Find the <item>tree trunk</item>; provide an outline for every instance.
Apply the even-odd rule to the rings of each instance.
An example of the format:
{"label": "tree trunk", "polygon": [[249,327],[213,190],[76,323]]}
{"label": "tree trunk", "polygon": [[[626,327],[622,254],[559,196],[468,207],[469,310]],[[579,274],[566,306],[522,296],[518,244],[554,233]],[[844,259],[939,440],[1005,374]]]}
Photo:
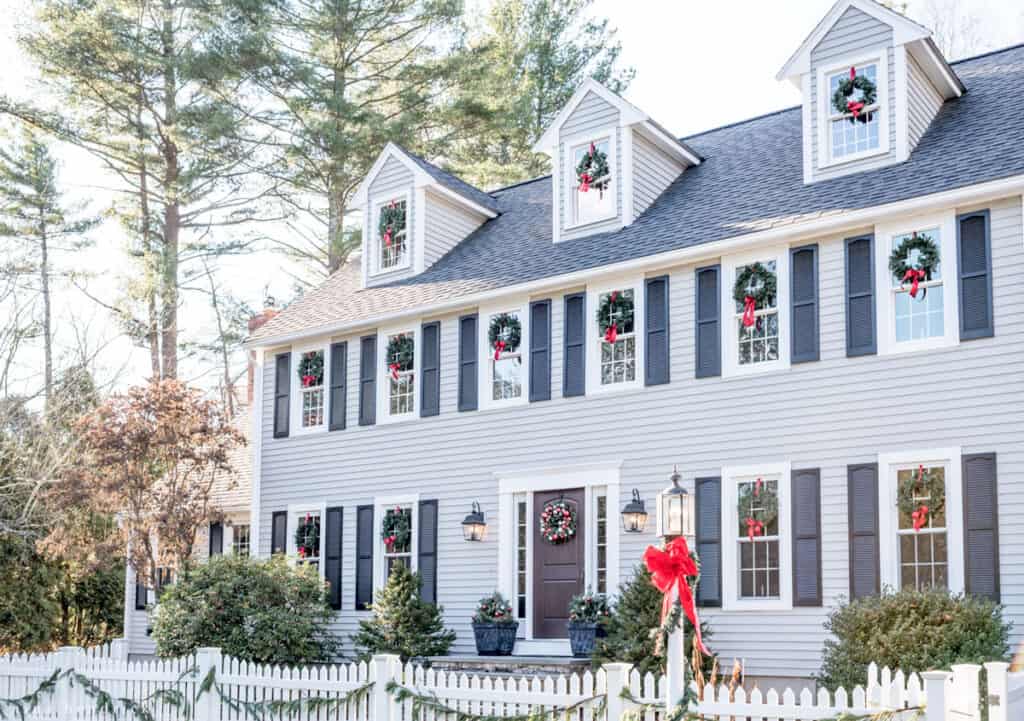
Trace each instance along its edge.
{"label": "tree trunk", "polygon": [[164,195],[165,199],[161,286],[162,378],[177,378],[178,259],[180,231],[180,204],[178,191],[179,169],[178,151],[174,138],[176,111],[177,80],[175,67],[174,24],[175,7],[172,0],[163,0],[163,96],[165,112],[163,153],[164,165]]}
{"label": "tree trunk", "polygon": [[339,269],[345,260],[344,243],[343,225],[344,203],[340,191],[331,191],[328,197],[328,274],[332,274]]}
{"label": "tree trunk", "polygon": [[45,405],[49,410],[52,396],[53,376],[52,347],[52,333],[50,283],[50,272],[48,260],[48,233],[43,209],[40,207],[40,276],[43,305],[44,374]]}

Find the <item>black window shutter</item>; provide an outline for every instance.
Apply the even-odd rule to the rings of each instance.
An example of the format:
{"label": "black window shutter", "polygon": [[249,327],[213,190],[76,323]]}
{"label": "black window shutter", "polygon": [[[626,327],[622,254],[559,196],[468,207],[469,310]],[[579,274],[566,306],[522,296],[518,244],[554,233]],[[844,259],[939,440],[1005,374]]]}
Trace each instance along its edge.
{"label": "black window shutter", "polygon": [[478,401],[478,370],[477,351],[478,318],[476,314],[461,316],[459,322],[459,365],[458,388],[458,411],[471,411],[477,409]]}
{"label": "black window shutter", "polygon": [[[137,580],[135,584],[135,595],[134,606],[135,610],[145,610],[148,602],[148,590],[146,586]],[[138,576],[136,572],[136,579]]]}
{"label": "black window shutter", "polygon": [[701,562],[701,579],[697,589],[697,604],[706,607],[718,607],[722,605],[722,569],[721,548],[722,540],[721,517],[721,477],[708,477],[695,479],[696,550]]}
{"label": "black window shutter", "polygon": [[791,299],[791,363],[797,363],[819,360],[818,260],[818,245],[812,244],[790,249]]}
{"label": "black window shutter", "polygon": [[360,366],[359,425],[363,426],[376,424],[376,361],[377,339],[375,334],[362,337],[360,341]]}
{"label": "black window shutter", "polygon": [[791,481],[793,540],[793,606],[822,606],[822,596],[820,470],[814,469],[793,470]]}
{"label": "black window shutter", "polygon": [[990,226],[990,215],[988,210],[983,210],[958,216],[957,248],[958,252],[960,340],[968,340],[994,336]]}
{"label": "black window shutter", "polygon": [[669,277],[665,275],[645,280],[645,323],[646,327],[645,348],[645,385],[649,386],[670,383],[669,294]]}
{"label": "black window shutter", "polygon": [[425,500],[419,502],[418,525],[418,564],[417,568],[421,579],[420,593],[422,600],[435,604],[437,600],[437,546],[438,524],[438,500]]}
{"label": "black window shutter", "polygon": [[874,240],[873,235],[846,239],[845,244],[847,357],[877,354],[875,305]]}
{"label": "black window shutter", "polygon": [[209,556],[223,555],[223,524],[219,522],[209,523]]}
{"label": "black window shutter", "polygon": [[421,388],[420,411],[420,417],[435,416],[440,413],[440,320],[422,324],[421,337],[422,350],[421,355],[421,372],[420,384]]}
{"label": "black window shutter", "polygon": [[529,402],[551,400],[551,300],[533,301],[530,305],[529,372],[530,383],[529,392]]}
{"label": "black window shutter", "polygon": [[586,296],[581,292],[564,296],[564,349],[563,372],[563,396],[568,397],[585,395]]}
{"label": "black window shutter", "polygon": [[271,555],[287,553],[287,541],[286,537],[287,531],[287,512],[283,511],[272,512],[271,531]]}
{"label": "black window shutter", "polygon": [[347,342],[338,342],[332,344],[330,348],[330,366],[329,431],[346,429],[347,382],[347,366],[348,346]]}
{"label": "black window shutter", "polygon": [[329,585],[328,601],[332,609],[340,610],[342,606],[341,599],[343,519],[343,507],[331,507],[326,509],[325,550],[325,578]]}
{"label": "black window shutter", "polygon": [[720,293],[720,265],[697,268],[695,279],[696,291],[695,350],[696,365],[695,374],[696,378],[721,376]]}
{"label": "black window shutter", "polygon": [[355,610],[367,610],[372,603],[373,595],[373,574],[374,552],[374,509],[372,505],[364,505],[357,508],[357,529],[355,605]]}
{"label": "black window shutter", "polygon": [[962,474],[964,509],[965,573],[965,589],[968,594],[987,597],[996,602],[1000,602],[1000,586],[997,470],[995,453],[981,453],[962,456]]}
{"label": "black window shutter", "polygon": [[274,427],[273,432],[274,438],[288,437],[289,433],[290,389],[290,353],[277,354],[275,361],[275,383],[274,406]]}
{"label": "black window shutter", "polygon": [[850,595],[852,599],[880,594],[879,516],[878,499],[878,463],[848,465],[848,516]]}

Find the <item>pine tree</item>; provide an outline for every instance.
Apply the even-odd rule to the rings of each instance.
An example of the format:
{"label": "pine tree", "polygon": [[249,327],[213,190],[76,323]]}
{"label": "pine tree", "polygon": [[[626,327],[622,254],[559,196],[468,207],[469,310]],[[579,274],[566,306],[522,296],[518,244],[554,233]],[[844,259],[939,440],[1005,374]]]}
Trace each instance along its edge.
{"label": "pine tree", "polygon": [[[593,663],[622,662],[630,663],[643,674],[649,671],[656,674],[665,672],[665,657],[655,653],[657,637],[663,600],[663,594],[653,585],[649,571],[641,564],[635,568],[632,577],[620,585],[619,594],[604,639],[599,638]],[[692,658],[694,634],[692,624],[684,616],[685,658]],[[705,621],[701,625],[704,641],[708,640],[710,631]],[[711,658],[705,660],[705,674],[710,673]]]}
{"label": "pine tree", "polygon": [[372,607],[374,614],[371,619],[360,621],[359,631],[352,638],[361,660],[381,652],[398,654],[404,662],[412,658],[446,655],[456,636],[454,632],[445,628],[443,622],[443,608],[422,600],[420,596],[420,576],[399,564],[392,571],[386,585],[378,594]]}

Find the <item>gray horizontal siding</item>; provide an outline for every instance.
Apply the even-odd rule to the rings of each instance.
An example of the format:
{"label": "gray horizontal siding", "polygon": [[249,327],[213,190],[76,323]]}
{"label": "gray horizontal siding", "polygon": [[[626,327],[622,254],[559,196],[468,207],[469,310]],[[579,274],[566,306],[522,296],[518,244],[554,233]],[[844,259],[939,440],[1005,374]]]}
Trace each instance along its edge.
{"label": "gray horizontal siding", "polygon": [[[385,163],[371,184],[369,190],[369,200],[372,208],[375,203],[390,196],[397,197],[413,189],[414,175],[408,168],[392,156]],[[412,253],[414,244],[423,240],[414,237],[415,215],[418,211],[415,205],[415,193],[410,191],[406,216],[406,235],[409,252]],[[411,262],[409,268],[369,277],[368,284],[373,285],[377,283],[388,282],[411,276],[414,272]],[[371,227],[374,223],[374,212],[365,213],[364,232],[371,241],[368,245],[370,253],[374,253],[375,247],[373,240],[377,238],[377,227]]]}
{"label": "gray horizontal siding", "polygon": [[484,218],[480,215],[467,210],[428,190],[426,194],[424,213],[425,227],[424,254],[425,268],[430,266],[464,239],[483,222]]}
{"label": "gray horizontal siding", "polygon": [[633,154],[634,158],[633,173],[634,218],[642,214],[684,170],[683,164],[660,149],[634,129],[633,134]]}
{"label": "gray horizontal siding", "polygon": [[[999,458],[1002,589],[1007,618],[1016,622],[1012,644],[1024,641],[1024,505],[1024,449],[1019,432],[1024,425],[1024,373],[1018,372],[1024,351],[1024,309],[1018,301],[1019,279],[1024,272],[1020,197],[992,205],[993,284],[996,315],[996,337],[923,353],[846,358],[843,320],[842,237],[820,237],[821,361],[758,377],[694,379],[693,266],[670,270],[672,383],[625,393],[562,399],[560,391],[562,304],[560,294],[553,294],[553,401],[500,410],[462,413],[455,412],[455,315],[442,318],[442,413],[438,417],[373,427],[350,426],[344,431],[279,439],[270,437],[272,374],[264,374],[260,551],[268,553],[270,513],[298,502],[345,506],[343,608],[334,627],[346,642],[364,615],[353,612],[355,508],[379,495],[414,493],[439,500],[438,594],[449,626],[458,632],[457,652],[471,652],[473,644],[469,620],[476,600],[496,588],[499,536],[495,472],[529,466],[558,466],[622,459],[622,497],[608,505],[617,514],[635,486],[651,508],[675,463],[691,488],[694,477],[717,475],[722,465],[788,460],[795,466],[821,468],[823,609],[802,608],[784,612],[704,612],[714,631],[711,647],[725,659],[744,658],[752,674],[805,675],[817,672],[828,607],[848,591],[846,464],[873,461],[879,452],[958,445],[965,453],[995,451]],[[476,544],[463,542],[460,524],[474,499],[480,502],[489,523],[486,541]],[[654,520],[645,535],[621,537],[620,571],[625,577],[654,538]],[[928,391],[927,417],[911,423],[894,402],[912,389]],[[355,409],[356,384],[351,383],[349,409]]]}
{"label": "gray horizontal siding", "polygon": [[[617,218],[571,230],[565,230],[566,220],[569,216],[569,180],[562,180],[559,196],[559,215],[562,231],[562,239],[570,239],[617,228],[621,225],[620,220],[623,206],[621,173],[622,165],[622,141],[619,129],[619,110],[593,93],[588,93],[560,127],[560,139],[592,132],[596,133],[606,130],[610,127],[614,127],[616,151],[615,166],[619,176],[614,179],[613,188],[616,195]],[[558,148],[558,173],[565,172],[567,155],[571,152],[568,144],[560,141]]]}
{"label": "gray horizontal siding", "polygon": [[[891,27],[858,9],[852,7],[847,9],[811,52],[811,112],[813,135],[811,141],[813,177],[816,181],[876,168],[891,163],[896,158],[896,105],[904,100],[895,96],[895,68],[893,48],[893,35]],[[829,67],[838,60],[880,46],[888,47],[887,56],[888,77],[884,79],[887,84],[888,104],[888,128],[879,130],[889,134],[889,150],[887,154],[819,170],[819,158],[827,158],[827,148],[818,148],[818,134],[820,106],[819,93],[828,93],[828,87],[818,88],[818,71],[823,67]]]}
{"label": "gray horizontal siding", "polygon": [[908,51],[907,55],[908,89],[908,147],[911,152],[915,148],[944,102],[942,95],[938,92],[913,56]]}

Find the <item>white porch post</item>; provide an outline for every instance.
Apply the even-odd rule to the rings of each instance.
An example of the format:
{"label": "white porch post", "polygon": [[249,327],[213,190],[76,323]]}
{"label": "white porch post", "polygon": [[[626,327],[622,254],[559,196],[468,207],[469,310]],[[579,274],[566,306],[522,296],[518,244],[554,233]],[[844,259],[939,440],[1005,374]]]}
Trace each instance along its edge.
{"label": "white porch post", "polygon": [[[684,649],[684,623],[681,618],[678,626],[669,634],[666,644],[666,674],[665,695],[666,713],[670,712],[682,698],[686,687],[686,661]],[[674,586],[671,592],[674,604],[678,599],[678,589]]]}

